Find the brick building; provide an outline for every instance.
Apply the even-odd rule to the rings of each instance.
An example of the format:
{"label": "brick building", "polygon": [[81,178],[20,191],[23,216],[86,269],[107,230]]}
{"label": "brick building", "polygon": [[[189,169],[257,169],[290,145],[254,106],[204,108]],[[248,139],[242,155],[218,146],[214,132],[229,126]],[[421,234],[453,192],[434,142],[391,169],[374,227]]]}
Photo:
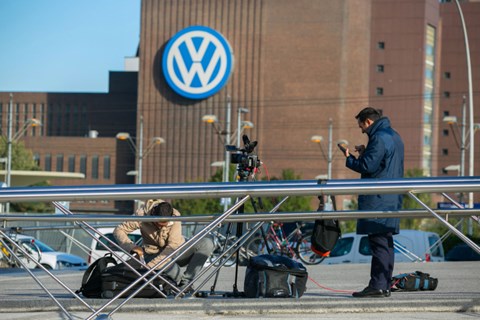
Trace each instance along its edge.
{"label": "brick building", "polygon": [[[305,180],[327,173],[328,163],[317,144],[310,142],[313,135],[324,136],[323,147],[328,159],[328,135],[332,134],[332,179],[358,177],[344,167],[344,161],[336,152],[336,140],[345,139],[352,145],[366,143],[366,137],[361,135],[353,116],[364,106],[370,105],[381,109],[404,139],[406,169],[420,168],[429,177],[456,173],[443,171],[446,166],[460,163],[460,153],[455,144],[452,128],[441,120],[447,115],[461,116],[462,97],[468,92],[464,39],[458,12],[454,2],[433,0],[400,1],[390,0],[353,1],[349,0],[326,1],[312,0],[250,0],[233,2],[226,0],[172,1],[142,0],[138,84],[134,89],[112,91],[107,94],[84,94],[86,108],[80,113],[87,118],[76,127],[65,122],[73,113],[67,106],[75,94],[44,94],[47,98],[36,100],[51,110],[51,118],[47,117],[46,136],[76,136],[80,147],[89,130],[96,130],[112,143],[98,141],[99,147],[117,154],[110,161],[131,162],[127,170],[112,166],[113,183],[131,183],[125,172],[134,168],[132,153],[113,148],[115,132],[124,131],[139,136],[139,115],[144,117],[144,140],[162,136],[167,142],[162,148],[156,148],[144,159],[142,182],[147,183],[170,183],[205,180],[217,169],[210,164],[225,158],[222,137],[212,127],[202,122],[202,116],[215,114],[220,121],[217,125],[224,134],[230,120],[232,135],[237,131],[238,117],[253,122],[254,126],[248,133],[252,139],[258,141],[257,153],[272,176],[280,176],[283,169],[291,168]],[[203,26],[215,30],[225,38],[233,55],[233,71],[223,87],[216,94],[196,99],[179,94],[165,75],[167,69],[164,56],[181,31],[192,26]],[[478,71],[480,52],[480,1],[461,1],[469,34],[473,69]],[[480,74],[473,72],[474,99],[478,100]],[[3,117],[8,93],[0,93]],[[84,183],[111,183],[107,181],[88,177]],[[480,143],[476,140],[475,158],[480,154]],[[199,54],[201,45],[193,39],[192,44]],[[480,122],[480,113],[475,111],[474,123]],[[55,106],[49,101],[54,98],[60,102]],[[39,149],[36,141],[29,146]],[[245,108],[249,110],[247,114],[238,112]],[[99,153],[99,164],[104,155]]]}

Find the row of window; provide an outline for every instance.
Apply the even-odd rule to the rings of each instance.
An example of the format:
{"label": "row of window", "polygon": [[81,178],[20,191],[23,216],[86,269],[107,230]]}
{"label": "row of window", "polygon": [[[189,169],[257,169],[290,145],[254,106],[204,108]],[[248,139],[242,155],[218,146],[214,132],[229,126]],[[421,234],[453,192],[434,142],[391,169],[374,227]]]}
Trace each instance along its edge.
{"label": "row of window", "polygon": [[[102,158],[103,162],[103,168],[102,177],[107,180],[111,178],[111,157],[107,155],[100,157],[98,155],[94,155],[90,157],[90,163],[91,167],[90,174],[92,179],[99,179],[100,175],[100,158]],[[80,155],[78,163],[77,162],[77,155],[69,155],[67,159],[67,172],[78,172],[82,173],[87,175],[87,171],[88,159],[86,155]],[[40,160],[40,156],[35,153],[34,158],[38,166],[43,167],[45,171],[52,171],[52,166],[53,158],[51,154],[45,154],[42,165]],[[64,154],[58,154],[54,157],[56,158],[55,165],[55,171],[60,172],[64,172]],[[77,165],[79,166],[77,171]]]}

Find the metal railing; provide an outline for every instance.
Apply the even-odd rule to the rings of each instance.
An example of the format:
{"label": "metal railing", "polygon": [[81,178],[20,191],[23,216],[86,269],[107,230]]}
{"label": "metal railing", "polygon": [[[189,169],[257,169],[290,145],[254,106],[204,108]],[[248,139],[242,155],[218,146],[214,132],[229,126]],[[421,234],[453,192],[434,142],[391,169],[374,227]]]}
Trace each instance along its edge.
{"label": "metal railing", "polygon": [[[168,218],[101,215],[80,215],[74,214],[64,215],[0,215],[0,219],[3,223],[23,220],[36,221],[63,221],[78,222],[85,225],[87,221],[105,222],[142,221],[156,221],[177,220],[195,222],[209,222],[204,229],[179,248],[179,252],[186,250],[204,236],[221,222],[245,222],[277,220],[286,221],[325,219],[354,219],[372,217],[393,217],[414,218],[425,217],[436,218],[477,252],[480,253],[480,248],[448,222],[448,216],[469,217],[478,222],[479,209],[465,209],[446,193],[471,192],[480,192],[480,177],[450,177],[448,178],[421,178],[386,180],[331,180],[326,182],[313,180],[238,183],[195,183],[144,185],[114,185],[16,188],[5,188],[0,190],[0,202],[59,201],[70,201],[102,199],[107,200],[144,200],[154,198],[179,199],[236,197],[245,200],[249,197],[284,196],[352,195],[365,194],[406,194],[425,209],[417,210],[385,211],[361,211],[355,210],[345,211],[233,214],[238,203],[220,215],[185,216]],[[430,208],[417,197],[417,193],[441,193],[459,209],[435,210]],[[132,286],[144,280],[143,286],[116,307],[111,313],[119,309],[151,281],[140,278]],[[96,310],[87,304],[87,308],[93,312],[89,319],[97,315],[117,299],[116,297]],[[166,258],[174,258],[162,266],[161,271],[174,263],[177,252]],[[5,228],[0,228],[0,234],[6,237]],[[60,305],[67,317],[73,317]],[[31,274],[38,283],[38,278]],[[74,296],[84,303],[80,297]],[[53,300],[57,300],[49,293]]]}

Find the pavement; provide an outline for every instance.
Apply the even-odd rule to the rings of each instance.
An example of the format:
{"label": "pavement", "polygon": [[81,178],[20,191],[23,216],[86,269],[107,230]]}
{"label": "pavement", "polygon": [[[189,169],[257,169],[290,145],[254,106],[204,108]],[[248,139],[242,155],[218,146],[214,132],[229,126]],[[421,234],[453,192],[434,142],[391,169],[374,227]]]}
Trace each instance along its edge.
{"label": "pavement", "polygon": [[[231,297],[235,280],[235,267],[221,268],[214,292],[210,290],[215,277],[212,277],[202,289],[207,293],[207,297],[203,298],[192,297],[180,299],[151,299],[135,298],[122,305],[123,299],[113,302],[98,314],[93,313],[110,301],[106,299],[84,299],[85,304],[56,282],[44,272],[39,270],[34,272],[35,276],[61,304],[67,312],[62,312],[60,308],[49,295],[25,270],[0,269],[0,319],[30,320],[41,319],[112,319],[117,320],[138,318],[159,319],[293,319],[372,319],[465,319],[480,318],[480,262],[443,262],[439,263],[396,263],[394,275],[419,270],[439,279],[439,283],[436,291],[395,292],[388,298],[359,299],[351,297],[351,292],[361,290],[367,285],[369,277],[369,264],[321,265],[307,266],[310,278],[307,284],[307,292],[299,299],[288,298],[250,299],[238,297]],[[66,286],[74,291],[80,287],[83,271],[55,271],[54,275]],[[243,281],[246,267],[238,267],[238,291],[243,291]]]}

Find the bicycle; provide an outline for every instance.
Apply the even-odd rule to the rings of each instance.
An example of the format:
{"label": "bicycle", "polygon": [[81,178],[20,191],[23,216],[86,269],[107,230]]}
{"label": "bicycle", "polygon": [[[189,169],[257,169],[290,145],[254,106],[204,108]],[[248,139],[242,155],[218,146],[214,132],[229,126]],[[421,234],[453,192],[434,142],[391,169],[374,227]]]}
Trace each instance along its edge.
{"label": "bicycle", "polygon": [[267,254],[284,255],[294,259],[298,259],[308,265],[313,265],[321,263],[325,258],[314,253],[311,249],[311,242],[312,230],[303,231],[302,228],[306,227],[304,223],[296,223],[296,228],[287,235],[285,233],[282,227],[283,223],[270,222],[265,233],[265,238],[261,235],[256,235],[249,241],[245,247],[250,256],[255,255]]}
{"label": "bicycle", "polygon": [[[223,263],[223,262],[229,254],[227,254],[218,261],[215,262],[222,253],[227,250],[237,241],[237,237],[231,234],[228,238],[220,232],[215,230],[210,233],[212,237],[214,242],[215,248],[212,254],[209,258],[208,261],[216,266]],[[231,256],[223,265],[227,267],[233,266],[236,262],[236,254],[239,254],[239,263],[241,266],[245,266],[250,258],[258,254],[255,252],[249,252],[245,246],[241,246],[236,253]]]}

